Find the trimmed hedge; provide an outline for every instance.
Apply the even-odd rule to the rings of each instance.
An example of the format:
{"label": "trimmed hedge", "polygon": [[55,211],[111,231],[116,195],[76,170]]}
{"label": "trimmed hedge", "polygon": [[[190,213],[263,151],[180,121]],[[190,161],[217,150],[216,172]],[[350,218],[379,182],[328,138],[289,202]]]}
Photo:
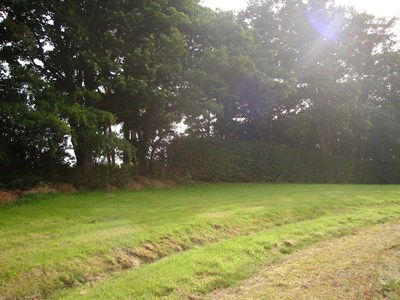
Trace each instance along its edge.
{"label": "trimmed hedge", "polygon": [[180,138],[170,145],[168,152],[169,162],[169,168],[179,177],[189,178],[194,180],[214,182],[280,182],[317,183],[400,183],[400,163],[361,161],[355,161],[348,158],[324,155],[320,153],[290,148],[283,146],[271,146],[263,143],[247,142],[242,142],[234,140]]}

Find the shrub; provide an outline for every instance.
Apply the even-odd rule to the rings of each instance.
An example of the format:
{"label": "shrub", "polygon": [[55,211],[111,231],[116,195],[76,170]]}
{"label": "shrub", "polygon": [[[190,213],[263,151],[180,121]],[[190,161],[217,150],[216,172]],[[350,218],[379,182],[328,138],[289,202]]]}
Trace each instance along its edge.
{"label": "shrub", "polygon": [[75,172],[75,176],[73,176],[72,183],[76,186],[80,188],[87,189],[105,189],[107,185],[112,186],[118,188],[124,188],[133,178],[136,174],[137,171],[135,166],[124,166],[126,165],[119,166],[97,165],[94,166],[90,175],[81,176],[81,175]]}
{"label": "shrub", "polygon": [[324,155],[318,152],[312,152],[299,149],[293,149],[283,146],[271,146],[263,143],[249,142],[244,142],[233,140],[180,138],[172,143],[168,149],[169,167],[174,173],[176,177],[203,181],[216,182],[220,181],[231,182],[252,182],[256,181],[267,182],[329,183],[400,183],[400,163],[382,162],[369,162],[355,161],[350,158]]}

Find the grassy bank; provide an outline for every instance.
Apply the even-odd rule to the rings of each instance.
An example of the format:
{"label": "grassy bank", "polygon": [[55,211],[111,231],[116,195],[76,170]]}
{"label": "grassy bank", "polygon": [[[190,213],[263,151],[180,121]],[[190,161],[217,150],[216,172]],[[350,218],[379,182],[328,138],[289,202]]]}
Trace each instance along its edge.
{"label": "grassy bank", "polygon": [[112,194],[99,192],[68,195],[31,196],[20,203],[0,207],[0,295],[5,298],[13,298],[33,296],[40,297],[69,298],[84,297],[93,299],[102,298],[148,298],[167,297],[176,298],[205,295],[214,289],[228,286],[256,271],[259,265],[275,261],[284,255],[317,241],[344,234],[369,225],[400,219],[400,188],[396,186],[362,185],[280,185],[253,184],[217,184],[159,190],[147,190],[136,192],[121,191]]}

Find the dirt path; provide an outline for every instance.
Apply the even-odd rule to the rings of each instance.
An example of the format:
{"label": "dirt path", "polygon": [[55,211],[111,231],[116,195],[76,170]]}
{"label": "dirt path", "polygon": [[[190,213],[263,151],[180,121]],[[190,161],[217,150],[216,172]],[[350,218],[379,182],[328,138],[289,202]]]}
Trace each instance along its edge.
{"label": "dirt path", "polygon": [[256,277],[250,278],[240,282],[239,286],[217,291],[209,295],[210,299],[335,299],[383,299],[385,295],[382,291],[383,283],[388,282],[392,279],[398,280],[400,276],[400,222],[380,225],[358,232],[353,235],[329,241],[322,242],[289,256],[277,265],[264,267]]}

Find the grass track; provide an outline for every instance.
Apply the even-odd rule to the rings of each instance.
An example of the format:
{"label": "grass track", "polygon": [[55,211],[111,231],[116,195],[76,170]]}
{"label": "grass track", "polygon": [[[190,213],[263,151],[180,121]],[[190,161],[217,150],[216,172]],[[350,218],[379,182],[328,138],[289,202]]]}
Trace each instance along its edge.
{"label": "grass track", "polygon": [[[274,261],[285,253],[294,251],[314,242],[370,225],[400,219],[400,190],[399,186],[306,185],[225,184],[177,188],[172,190],[149,190],[138,192],[123,191],[113,194],[96,192],[69,196],[54,195],[29,198],[20,204],[0,207],[0,294],[4,298],[36,296],[73,299],[79,295],[85,298],[155,298],[159,297],[176,298],[204,295],[216,288],[228,286],[254,272],[260,264]],[[290,247],[285,246],[285,240],[290,240]]]}

